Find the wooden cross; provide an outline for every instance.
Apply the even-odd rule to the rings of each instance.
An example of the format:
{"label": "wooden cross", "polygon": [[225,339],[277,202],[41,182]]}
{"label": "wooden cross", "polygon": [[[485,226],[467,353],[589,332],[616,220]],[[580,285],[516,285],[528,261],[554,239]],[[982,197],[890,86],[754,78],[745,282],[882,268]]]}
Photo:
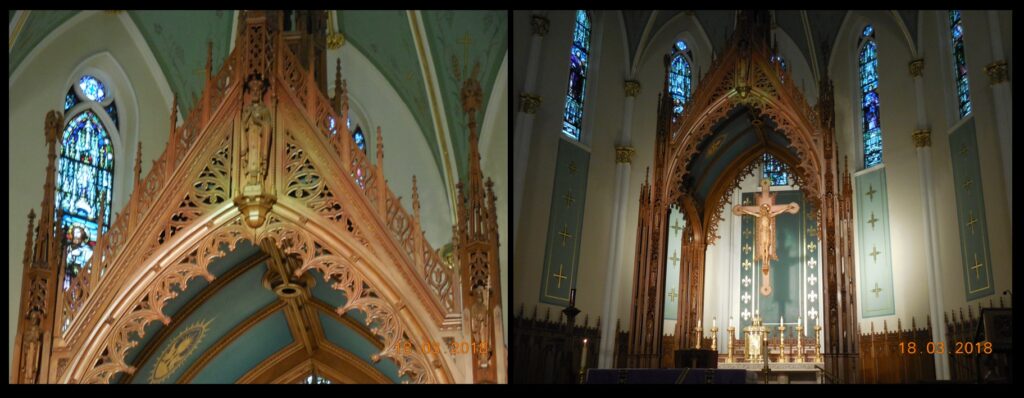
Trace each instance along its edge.
{"label": "wooden cross", "polygon": [[673,256],[668,259],[672,261],[674,267],[675,267],[680,258],[676,256],[678,255],[677,254],[674,250],[673,255]]}
{"label": "wooden cross", "polygon": [[679,295],[675,292],[675,288],[672,288],[668,294],[668,295],[671,299],[674,302],[678,296]]}
{"label": "wooden cross", "polygon": [[867,222],[871,224],[872,226],[872,230],[874,230],[875,224],[878,220],[875,216],[873,212],[871,213],[871,217]]}
{"label": "wooden cross", "polygon": [[560,282],[568,277],[563,274],[563,266],[564,265],[560,264],[559,273],[555,274],[552,274],[553,277],[558,279],[558,284],[557,288],[561,289],[560,288]]}
{"label": "wooden cross", "polygon": [[878,192],[873,189],[873,185],[869,185],[869,191],[865,193],[869,196],[869,198],[873,203],[873,195]]}
{"label": "wooden cross", "polygon": [[570,161],[568,168],[570,172],[570,175],[574,175],[577,169],[577,167],[574,161]]}
{"label": "wooden cross", "polygon": [[870,291],[874,293],[875,293],[877,298],[879,297],[879,293],[883,290],[879,288],[877,282],[875,284],[875,288]]}
{"label": "wooden cross", "polygon": [[678,223],[678,219],[676,219],[674,225],[671,227],[670,228],[674,230],[674,235],[678,235],[679,231],[682,229],[679,225]]}
{"label": "wooden cross", "polygon": [[574,198],[572,195],[572,193],[570,189],[563,197],[566,203],[566,207],[570,207],[573,202],[574,204]]}
{"label": "wooden cross", "polygon": [[568,233],[567,225],[563,223],[563,230],[559,232],[559,234],[562,238],[562,246],[564,247],[566,240],[566,239],[570,239],[574,236]]}
{"label": "wooden cross", "polygon": [[973,184],[973,180],[969,178],[961,185],[964,187],[965,191],[969,193],[969,187]]}
{"label": "wooden cross", "polygon": [[464,48],[464,61],[465,59],[468,65],[468,48],[469,46],[472,42],[471,38],[468,33],[467,31],[464,36],[456,42],[459,44],[462,44]]}
{"label": "wooden cross", "polygon": [[971,228],[972,236],[975,232],[974,227],[974,224],[978,222],[978,220],[977,219],[973,217],[973,212],[969,210],[969,219],[967,223],[967,225]]}
{"label": "wooden cross", "polygon": [[873,261],[876,262],[877,262],[877,255],[881,253],[879,252],[878,251],[874,244],[873,246],[873,251],[870,253],[868,254],[871,255],[873,257]]}
{"label": "wooden cross", "polygon": [[975,254],[974,252],[974,256],[976,263],[971,269],[975,270],[976,272],[976,279],[980,279],[980,270],[983,266],[983,264],[978,261],[976,252]]}

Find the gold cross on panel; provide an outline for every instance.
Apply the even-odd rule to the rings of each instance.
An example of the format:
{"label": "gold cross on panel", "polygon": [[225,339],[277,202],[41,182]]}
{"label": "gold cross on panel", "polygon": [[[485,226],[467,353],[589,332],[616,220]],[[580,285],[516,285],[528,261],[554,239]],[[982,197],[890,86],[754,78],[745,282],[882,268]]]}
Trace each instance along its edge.
{"label": "gold cross on panel", "polygon": [[674,225],[671,227],[670,228],[674,230],[674,235],[678,235],[679,232],[682,228],[679,226],[678,219],[676,219]]}
{"label": "gold cross on panel", "polygon": [[575,163],[575,161],[570,161],[569,166],[568,164],[568,169],[570,173],[570,175],[574,175],[577,169],[577,167]]}
{"label": "gold cross on panel", "polygon": [[564,265],[560,264],[559,273],[551,275],[558,280],[558,283],[557,288],[561,289],[560,288],[560,282],[568,277],[563,274],[563,266]]}
{"label": "gold cross on panel", "polygon": [[676,265],[680,258],[678,257],[676,251],[674,251],[673,254],[673,256],[668,259],[672,261],[674,268]]}
{"label": "gold cross on panel", "polygon": [[564,247],[566,240],[566,239],[570,239],[574,237],[572,235],[568,233],[567,225],[563,223],[563,230],[559,232],[560,237],[561,235],[562,241],[562,246]]}
{"label": "gold cross on panel", "polygon": [[966,192],[969,193],[970,191],[969,187],[973,184],[973,180],[969,178],[962,184],[962,185]]}
{"label": "gold cross on panel", "polygon": [[566,207],[571,207],[572,203],[574,203],[575,200],[570,189],[563,197],[566,203]]}
{"label": "gold cross on panel", "polygon": [[873,246],[873,251],[870,253],[868,254],[871,255],[873,258],[873,260],[876,264],[877,260],[877,255],[881,253],[879,252],[878,251],[874,244]]}
{"label": "gold cross on panel", "polygon": [[876,298],[880,297],[879,296],[879,294],[882,290],[883,289],[879,288],[877,283],[876,281],[874,289],[871,290],[872,292],[876,294]]}
{"label": "gold cross on panel", "polygon": [[978,261],[976,252],[975,254],[974,252],[975,265],[970,269],[975,270],[976,274],[976,279],[980,279],[980,270],[984,265]]}
{"label": "gold cross on panel", "polygon": [[967,224],[971,229],[972,235],[975,233],[974,226],[974,224],[978,222],[978,220],[977,219],[973,217],[973,211],[969,210],[969,218]]}
{"label": "gold cross on panel", "polygon": [[871,217],[867,222],[871,224],[872,226],[872,230],[874,230],[875,224],[878,220],[875,216],[873,212],[872,210]]}
{"label": "gold cross on panel", "polygon": [[677,300],[675,299],[679,296],[678,295],[675,291],[675,288],[671,288],[668,294],[668,295],[673,302]]}
{"label": "gold cross on panel", "polygon": [[749,254],[751,250],[751,248],[749,244],[744,244],[742,248],[742,249],[745,254]]}
{"label": "gold cross on panel", "polygon": [[873,185],[869,185],[869,191],[866,192],[866,193],[869,197],[869,198],[873,203],[873,195],[878,192],[873,189]]}

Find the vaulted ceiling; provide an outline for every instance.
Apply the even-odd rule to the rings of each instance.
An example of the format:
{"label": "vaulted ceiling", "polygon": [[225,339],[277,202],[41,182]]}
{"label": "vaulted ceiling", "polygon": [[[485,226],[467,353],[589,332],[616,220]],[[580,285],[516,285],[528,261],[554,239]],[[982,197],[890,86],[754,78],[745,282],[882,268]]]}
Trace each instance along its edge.
{"label": "vaulted ceiling", "polygon": [[[489,97],[496,83],[495,79],[507,52],[507,13],[503,11],[346,11],[333,11],[334,28],[343,34],[347,45],[353,45],[372,62],[394,88],[413,115],[428,144],[440,174],[459,180],[466,178],[468,153],[468,130],[459,97],[462,82],[472,71],[477,62],[480,67],[478,79],[483,89],[483,107],[477,115],[478,123],[483,121]],[[229,53],[236,13],[228,10],[207,11],[127,11],[153,53],[172,91],[177,94],[182,112],[188,112],[202,91],[207,53],[207,42],[213,42],[213,70],[217,70]],[[9,20],[15,34],[9,44],[9,75],[47,35],[80,11],[28,11],[18,15],[11,10]],[[333,69],[328,74],[333,85]]]}
{"label": "vaulted ceiling", "polygon": [[387,383],[400,382],[397,365],[387,358],[374,363],[371,357],[382,349],[381,343],[366,327],[364,314],[354,311],[339,316],[334,310],[345,303],[345,296],[324,283],[321,274],[314,271],[292,281],[297,283],[295,299],[278,293],[281,272],[293,272],[296,263],[278,254],[266,252],[248,242],[242,242],[236,250],[210,264],[210,272],[217,277],[210,284],[200,277],[189,282],[189,288],[167,303],[166,312],[173,320],[166,326],[159,322],[150,322],[136,347],[128,352],[125,360],[137,369],[133,375],[121,375],[117,383],[211,383],[292,382],[307,375],[308,366],[315,367],[318,374],[335,382]]}
{"label": "vaulted ceiling", "polygon": [[[695,17],[709,39],[715,51],[721,52],[729,35],[735,28],[737,10],[626,10],[621,12],[626,33],[630,59],[632,60],[638,52],[642,53],[655,34],[680,13]],[[816,64],[815,70],[821,70],[826,64],[828,54],[823,54],[821,50],[822,43],[827,43],[831,49],[848,10],[840,10],[803,11],[797,10],[772,10],[775,25],[793,39],[806,59]],[[917,41],[917,27],[918,11],[909,10],[891,11],[899,17],[909,33],[915,45]]]}

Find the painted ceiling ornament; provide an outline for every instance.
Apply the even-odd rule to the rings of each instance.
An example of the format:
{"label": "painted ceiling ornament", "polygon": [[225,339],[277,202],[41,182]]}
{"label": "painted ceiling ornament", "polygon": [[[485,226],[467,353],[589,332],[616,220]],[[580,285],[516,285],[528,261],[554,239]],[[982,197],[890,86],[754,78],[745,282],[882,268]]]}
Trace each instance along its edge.
{"label": "painted ceiling ornament", "polygon": [[196,349],[207,333],[209,329],[209,325],[214,319],[203,321],[198,321],[187,327],[176,335],[166,346],[160,355],[152,369],[148,382],[152,384],[162,383],[167,380],[176,370],[180,368]]}

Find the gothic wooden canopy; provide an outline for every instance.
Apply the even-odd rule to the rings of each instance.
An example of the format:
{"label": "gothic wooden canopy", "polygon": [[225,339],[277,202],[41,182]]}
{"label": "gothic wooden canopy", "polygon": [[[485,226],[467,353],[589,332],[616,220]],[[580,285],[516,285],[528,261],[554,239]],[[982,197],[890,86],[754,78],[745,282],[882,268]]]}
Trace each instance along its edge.
{"label": "gothic wooden canopy", "polygon": [[[839,189],[833,173],[837,166],[834,144],[834,108],[830,81],[823,77],[817,110],[811,108],[789,74],[772,61],[773,49],[770,41],[770,22],[766,12],[740,11],[736,27],[723,52],[713,60],[709,71],[697,85],[682,114],[673,120],[671,96],[666,82],[659,103],[653,182],[642,185],[638,226],[629,348],[631,366],[658,367],[661,349],[665,268],[668,208],[678,204],[687,222],[682,239],[679,310],[676,332],[679,347],[693,346],[693,328],[702,316],[704,291],[704,258],[707,246],[714,243],[722,209],[743,175],[747,174],[764,151],[770,152],[789,165],[812,207],[818,210],[819,236],[825,243],[824,265],[826,293],[826,353],[834,354],[856,352],[855,343],[838,336],[855,335],[856,313],[853,305],[852,229],[836,227],[836,219],[850,220],[848,173],[841,198],[833,194]],[[734,156],[730,166],[697,195],[693,175],[695,160],[711,151],[708,140],[738,108],[748,113],[759,131],[768,126],[786,139],[771,143],[762,137],[762,143]],[[837,261],[846,261],[845,273]]]}
{"label": "gothic wooden canopy", "polygon": [[[108,231],[99,235],[93,255],[65,291],[57,283],[65,274],[63,232],[56,228],[62,216],[54,202],[54,164],[57,135],[64,125],[60,114],[51,110],[46,118],[49,165],[40,221],[33,240],[32,214],[27,237],[22,295],[11,380],[17,383],[105,383],[138,371],[125,360],[152,321],[172,323],[164,308],[199,276],[212,282],[211,262],[235,250],[240,241],[249,241],[274,255],[279,277],[266,281],[279,296],[303,288],[307,271],[316,270],[327,284],[347,298],[335,311],[342,316],[353,309],[365,315],[366,326],[381,344],[372,361],[388,358],[396,363],[398,375],[417,383],[504,382],[506,362],[501,316],[496,213],[491,181],[484,183],[479,163],[475,114],[482,104],[477,69],[462,86],[463,109],[469,118],[470,174],[467,188],[459,184],[458,223],[453,227],[456,264],[447,266],[426,240],[420,227],[420,209],[414,177],[411,216],[385,182],[382,133],[378,127],[375,164],[356,146],[347,130],[347,95],[338,70],[331,100],[318,83],[324,64],[322,34],[283,34],[281,12],[244,11],[235,48],[215,75],[208,61],[204,93],[179,128],[172,110],[170,141],[145,178],[136,162],[133,194]],[[478,348],[467,353],[424,349],[424,345],[444,345],[462,342]]]}

